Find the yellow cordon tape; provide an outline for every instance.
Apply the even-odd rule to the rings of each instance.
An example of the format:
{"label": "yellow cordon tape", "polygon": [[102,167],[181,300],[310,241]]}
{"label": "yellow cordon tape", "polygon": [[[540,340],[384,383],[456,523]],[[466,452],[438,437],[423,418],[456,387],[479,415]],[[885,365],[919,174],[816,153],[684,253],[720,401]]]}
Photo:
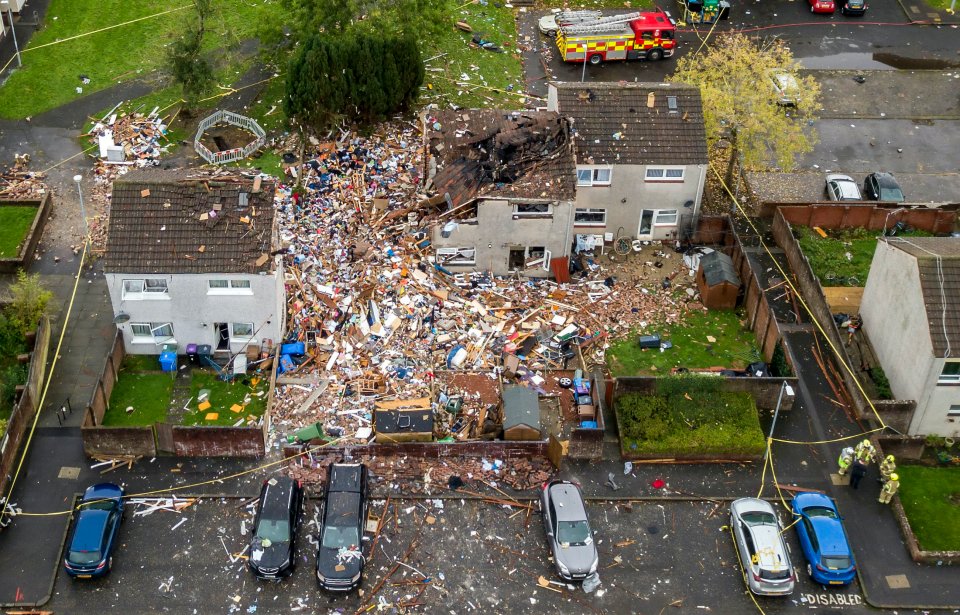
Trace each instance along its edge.
{"label": "yellow cordon tape", "polygon": [[752,592],[749,587],[749,583],[746,570],[743,568],[738,545],[734,534],[732,526],[728,526],[737,556],[737,565],[740,567],[742,575],[746,588],[746,592],[758,610],[762,615],[766,615],[762,608],[756,600]]}
{"label": "yellow cordon tape", "polygon": [[773,255],[764,241],[761,234],[755,226],[712,163],[709,165],[725,191],[734,203],[743,218],[757,235],[760,243],[764,250],[769,256],[789,287],[793,292],[817,329],[821,333],[833,352],[837,360],[853,379],[859,391],[864,397],[883,429],[888,427],[881,417],[853,371],[844,359],[809,308],[802,295],[793,284],[790,277]]}

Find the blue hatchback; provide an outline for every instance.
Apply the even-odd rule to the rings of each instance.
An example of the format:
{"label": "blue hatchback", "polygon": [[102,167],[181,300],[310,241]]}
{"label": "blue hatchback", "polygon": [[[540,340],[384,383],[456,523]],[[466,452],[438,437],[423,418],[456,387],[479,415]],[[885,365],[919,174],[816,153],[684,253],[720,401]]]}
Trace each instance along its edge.
{"label": "blue hatchback", "polygon": [[90,578],[104,576],[112,568],[112,554],[116,546],[118,533],[123,515],[123,488],[111,483],[99,483],[88,488],[78,506],[79,510],[64,560],[65,571],[73,578]]}
{"label": "blue hatchback", "polygon": [[853,581],[856,569],[853,554],[839,514],[834,501],[825,495],[817,493],[800,493],[792,500],[792,508],[795,519],[799,518],[796,527],[803,552],[808,562],[806,571],[815,582],[825,585],[846,585]]}

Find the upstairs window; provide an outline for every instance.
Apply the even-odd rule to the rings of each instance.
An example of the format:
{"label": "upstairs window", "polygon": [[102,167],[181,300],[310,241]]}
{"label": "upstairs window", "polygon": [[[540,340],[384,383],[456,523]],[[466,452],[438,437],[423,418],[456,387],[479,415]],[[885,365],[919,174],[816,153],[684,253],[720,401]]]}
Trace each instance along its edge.
{"label": "upstairs window", "polygon": [[645,181],[650,182],[682,182],[684,178],[684,167],[648,167],[645,172]]}
{"label": "upstairs window", "polygon": [[960,384],[960,361],[946,361],[940,376],[938,380],[938,384],[945,385],[956,385]]}
{"label": "upstairs window", "polygon": [[612,172],[612,167],[603,167],[599,168],[577,168],[577,186],[607,186],[611,184]]}
{"label": "upstairs window", "polygon": [[214,295],[219,294],[252,294],[251,285],[250,280],[241,279],[237,280],[219,279],[210,279],[208,282],[208,294]]}
{"label": "upstairs window", "polygon": [[128,279],[123,281],[123,300],[132,300],[150,298],[166,298],[168,294],[167,280],[163,279]]}
{"label": "upstairs window", "polygon": [[550,203],[515,203],[513,213],[514,217],[550,217],[552,214]]}

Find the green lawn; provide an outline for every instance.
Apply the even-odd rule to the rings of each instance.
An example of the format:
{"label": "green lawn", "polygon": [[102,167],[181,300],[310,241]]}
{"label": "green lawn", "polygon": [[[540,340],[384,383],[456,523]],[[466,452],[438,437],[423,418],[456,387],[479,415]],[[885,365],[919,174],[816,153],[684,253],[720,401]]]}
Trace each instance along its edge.
{"label": "green lawn", "polygon": [[656,395],[626,394],[616,399],[615,408],[624,455],[653,455],[673,458],[688,455],[705,455],[717,458],[734,455],[760,455],[765,449],[765,439],[760,427],[757,409],[752,397],[746,393],[730,393],[718,391],[723,380],[708,376],[684,376],[658,379]]}
{"label": "green lawn", "polygon": [[[608,365],[615,377],[646,375],[669,375],[673,367],[700,368],[719,367],[741,369],[760,358],[754,339],[753,333],[744,327],[737,312],[716,310],[707,312],[697,311],[688,313],[682,324],[670,327],[649,326],[645,333],[659,332],[664,341],[669,340],[674,346],[662,352],[658,349],[641,349],[637,343],[638,334],[634,333],[627,338],[614,342],[607,353]],[[709,342],[708,336],[712,337],[717,341]]]}
{"label": "green lawn", "polygon": [[34,206],[27,206],[5,205],[0,208],[0,258],[15,258],[19,251],[19,247],[23,243],[37,213],[38,208]]}
{"label": "green lawn", "polygon": [[[190,404],[190,411],[183,418],[182,425],[208,425],[229,426],[250,416],[261,417],[265,410],[269,380],[263,377],[254,385],[252,376],[238,377],[231,381],[222,381],[212,372],[194,370],[192,374],[192,392],[193,400]],[[199,410],[197,400],[201,389],[209,389],[211,407],[203,411]],[[230,408],[235,404],[243,406],[246,400],[246,405],[241,412],[234,413]],[[218,413],[218,419],[208,421],[205,417],[209,413]],[[244,385],[245,380],[250,383]]]}
{"label": "green lawn", "polygon": [[[853,287],[865,285],[875,250],[878,232],[861,229],[823,229],[829,237],[823,238],[810,227],[796,226],[792,228],[803,252],[809,261],[813,271],[823,286],[849,286]],[[930,232],[910,231],[899,235],[912,236],[930,236]]]}
{"label": "green lawn", "polygon": [[[187,1],[173,3],[155,0],[53,0],[44,20],[45,27],[34,35],[23,53],[23,68],[15,71],[0,89],[0,117],[15,119],[38,114],[80,97],[112,86],[117,83],[147,76],[164,65],[167,46],[178,38],[188,20],[195,19],[192,8],[169,13],[46,47],[41,45],[184,6],[193,6]],[[205,47],[211,51],[216,50],[215,59],[223,60],[224,50],[254,36],[265,17],[281,14],[280,0],[237,1],[233,0],[213,0],[214,16],[208,20]],[[90,79],[88,84],[81,83],[81,74]]]}
{"label": "green lawn", "polygon": [[[437,37],[428,37],[421,41],[427,70],[420,103],[436,102],[442,107],[447,107],[450,102],[465,108],[478,107],[514,109],[522,107],[524,87],[520,55],[516,48],[517,36],[514,12],[500,3],[490,2],[485,6],[475,3],[455,10],[449,19],[449,28]],[[469,43],[474,34],[497,45],[502,53],[471,47]],[[473,33],[462,32],[454,27],[455,21],[464,21],[472,27]]]}
{"label": "green lawn", "polygon": [[[103,426],[143,426],[165,421],[167,414],[174,380],[170,374],[158,373],[144,373],[129,369],[122,370],[111,394],[108,411],[104,415]],[[129,407],[133,408],[131,413],[126,412]],[[155,363],[157,357],[151,357]],[[158,364],[152,369],[159,369]]]}
{"label": "green lawn", "polygon": [[897,468],[901,483],[899,495],[913,531],[923,549],[933,551],[960,551],[960,467],[933,467],[913,465],[904,465]]}

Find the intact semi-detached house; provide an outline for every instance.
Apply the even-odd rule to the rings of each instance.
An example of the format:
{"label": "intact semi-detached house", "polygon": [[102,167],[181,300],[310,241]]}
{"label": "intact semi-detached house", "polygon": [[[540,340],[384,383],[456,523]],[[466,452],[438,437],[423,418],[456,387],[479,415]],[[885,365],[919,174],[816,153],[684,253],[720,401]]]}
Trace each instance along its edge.
{"label": "intact semi-detached house", "polygon": [[540,111],[508,111],[485,109],[433,111],[423,117],[427,188],[444,210],[432,224],[430,240],[437,264],[453,274],[487,270],[495,275],[519,272],[532,278],[566,273],[570,251],[575,183],[574,160],[567,121],[556,113]]}
{"label": "intact semi-detached house", "polygon": [[283,333],[286,310],[281,257],[277,255],[277,235],[272,182],[238,176],[216,176],[188,171],[137,170],[123,176],[114,182],[104,268],[115,318],[128,354],[158,354],[166,347],[176,347],[182,355],[190,344],[210,346],[214,355],[227,356],[241,352],[252,346],[263,348],[279,342]]}
{"label": "intact semi-detached house", "polygon": [[549,85],[547,109],[569,119],[576,160],[576,193],[573,233],[582,237],[625,236],[646,240],[684,239],[693,231],[700,209],[707,170],[707,148],[700,92],[697,88],[685,85],[657,83],[553,83]]}

